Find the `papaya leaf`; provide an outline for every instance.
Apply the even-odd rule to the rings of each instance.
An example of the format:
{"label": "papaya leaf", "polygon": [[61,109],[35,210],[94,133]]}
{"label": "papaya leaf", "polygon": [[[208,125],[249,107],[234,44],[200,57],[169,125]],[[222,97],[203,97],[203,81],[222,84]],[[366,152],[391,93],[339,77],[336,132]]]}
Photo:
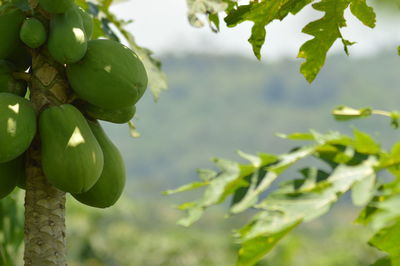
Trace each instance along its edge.
{"label": "papaya leaf", "polygon": [[98,16],[100,11],[100,7],[96,4],[91,2],[86,3],[88,4],[87,10],[92,16],[96,17]]}
{"label": "papaya leaf", "polygon": [[355,109],[350,107],[344,106],[340,106],[336,108],[335,108],[332,112],[336,120],[349,120],[359,118],[367,117],[371,115],[372,114],[372,110],[369,108]]}
{"label": "papaya leaf", "polygon": [[357,219],[356,218],[356,222],[364,225],[368,225],[376,232],[399,221],[400,219],[400,211],[398,207],[400,203],[400,178],[395,178],[392,182],[383,184],[378,187],[373,198],[368,204],[361,212]]}
{"label": "papaya leaf", "polygon": [[217,30],[219,30],[219,18],[215,16],[220,12],[225,11],[229,6],[229,2],[235,2],[230,0],[229,1],[223,0],[187,0],[188,12],[188,19],[190,24],[195,27],[203,27],[204,23],[199,17],[199,15],[208,15],[209,21],[213,24],[215,25]]}
{"label": "papaya leaf", "polygon": [[366,2],[366,0],[352,0],[350,4],[350,9],[353,15],[357,17],[364,25],[370,27],[370,28],[374,28],[376,24],[376,15],[372,7],[368,6]]}
{"label": "papaya leaf", "polygon": [[346,21],[344,17],[344,12],[348,7],[350,5],[351,12],[365,25],[372,28],[375,27],[376,16],[372,8],[367,5],[365,0],[321,0],[321,1],[312,5],[314,9],[325,13],[323,17],[306,25],[303,29],[303,32],[314,37],[302,45],[298,54],[298,58],[302,58],[306,60],[301,65],[300,71],[310,83],[313,81],[321,69],[325,62],[326,56],[329,50],[337,39],[341,39],[344,46],[344,50],[348,55],[348,46],[355,44],[343,38],[340,29],[346,26]]}
{"label": "papaya leaf", "polygon": [[[234,193],[232,198],[231,207],[236,206],[237,206],[238,203],[243,201],[245,197],[248,193],[256,188],[262,180],[265,177],[266,173],[265,169],[259,169],[253,173],[252,174],[245,177],[244,176],[244,181],[246,181],[248,185],[238,188]],[[253,203],[251,204],[256,204],[256,199]]]}
{"label": "papaya leaf", "polygon": [[198,220],[201,216],[201,215],[207,207],[223,202],[227,197],[231,195],[239,188],[245,186],[248,184],[245,177],[252,173],[256,168],[251,165],[242,165],[233,161],[223,159],[215,158],[214,162],[220,170],[216,176],[207,181],[208,185],[201,199],[196,202],[188,211],[188,216],[177,222],[182,225],[188,226]]}
{"label": "papaya leaf", "polygon": [[262,1],[252,1],[247,5],[242,5],[235,9],[231,10],[225,18],[225,21],[228,27],[234,27],[243,22],[247,21],[251,21],[254,23],[251,35],[248,41],[252,45],[255,56],[260,60],[261,58],[261,49],[264,44],[266,36],[266,32],[265,27],[273,21],[276,20],[282,20],[290,13],[295,14],[305,6],[314,1],[312,0],[276,0],[274,1],[268,0]]}
{"label": "papaya leaf", "polygon": [[327,212],[332,205],[337,202],[338,198],[350,189],[356,182],[360,182],[374,173],[374,166],[377,160],[373,157],[371,157],[359,165],[355,166],[351,166],[341,165],[336,168],[329,177],[320,181],[316,181],[312,190],[307,189],[307,192],[299,192],[295,181],[289,182],[272,193],[263,201],[255,207],[262,210],[254,217],[251,222],[238,231],[237,236],[241,244],[241,248],[239,252],[239,257],[237,265],[253,265],[273,248],[278,242],[283,237],[295,227],[303,222],[312,220]]}
{"label": "papaya leaf", "polygon": [[197,169],[198,177],[204,181],[208,181],[214,178],[218,175],[218,173],[212,170],[208,169]]}
{"label": "papaya leaf", "polygon": [[391,115],[391,126],[396,129],[399,128],[399,120],[400,114],[398,112],[392,111],[390,117]]}
{"label": "papaya leaf", "polygon": [[366,154],[376,154],[380,152],[380,145],[375,142],[372,137],[367,134],[356,129],[355,130],[354,128],[353,133],[355,137],[353,142],[352,145],[356,151]]}
{"label": "papaya leaf", "polygon": [[293,140],[298,140],[311,141],[315,140],[314,135],[311,133],[300,133],[284,134],[280,133],[276,136],[286,139]]}
{"label": "papaya leaf", "polygon": [[114,32],[111,28],[110,25],[110,21],[106,18],[102,18],[100,19],[102,30],[104,33],[107,38],[113,40],[120,42],[120,40],[119,38]]}
{"label": "papaya leaf", "polygon": [[209,25],[210,29],[214,32],[219,32],[220,30],[220,21],[218,13],[210,13],[208,17]]}
{"label": "papaya leaf", "polygon": [[[246,153],[242,151],[239,151],[237,152],[239,156],[247,160],[255,167],[260,167],[262,163],[262,161],[260,157],[250,154]],[[271,160],[274,161],[275,158]]]}
{"label": "papaya leaf", "polygon": [[304,58],[306,61],[302,63],[300,71],[310,83],[314,80],[317,75],[324,64],[325,63],[326,55],[328,51],[337,39],[343,39],[340,29],[341,28],[346,26],[346,22],[344,16],[344,12],[347,8],[349,4],[349,0],[323,0],[311,6],[316,10],[324,12],[326,13],[322,18],[312,22],[305,26],[302,31],[307,34],[312,35],[314,38],[304,43],[301,47],[298,56],[300,58]]}
{"label": "papaya leaf", "polygon": [[377,233],[370,239],[369,243],[380,250],[389,254],[391,265],[400,265],[400,247],[398,243],[400,242],[400,219],[394,224],[389,226],[382,229]]}
{"label": "papaya leaf", "polygon": [[351,194],[354,205],[359,206],[363,206],[367,204],[372,198],[374,196],[375,188],[376,175],[377,174],[373,173],[371,175],[356,183],[354,185],[352,189],[352,194]]}
{"label": "papaya leaf", "polygon": [[253,186],[249,188],[246,194],[241,201],[233,205],[230,210],[231,213],[240,213],[254,205],[258,200],[259,195],[266,191],[279,175],[296,162],[301,159],[310,155],[315,151],[315,146],[305,147],[288,154],[285,154],[279,157],[279,162],[271,166],[266,169],[267,172],[257,186]]}
{"label": "papaya leaf", "polygon": [[101,0],[99,1],[103,9],[104,9],[108,10],[113,2],[113,0]]}
{"label": "papaya leaf", "polygon": [[[239,257],[236,265],[239,266],[247,266],[256,264],[263,257],[286,235],[295,228],[296,228],[300,221],[296,221],[290,226],[288,226],[279,231],[272,233],[267,236],[261,236],[250,239],[242,243],[242,246],[238,253]],[[270,217],[269,215],[263,215],[266,213],[262,213],[256,217],[254,227],[256,224],[262,228],[263,226],[262,222],[270,223],[273,221],[269,221]]]}
{"label": "papaya leaf", "polygon": [[181,192],[187,191],[195,189],[208,185],[208,182],[195,182],[185,185],[173,190],[168,190],[164,192],[163,193],[163,194],[168,195],[175,194]]}
{"label": "papaya leaf", "polygon": [[391,259],[387,256],[384,257],[377,260],[377,261],[370,265],[371,266],[392,266]]}
{"label": "papaya leaf", "polygon": [[85,0],[75,0],[75,3],[79,6],[83,8],[84,10],[88,10],[89,6],[89,4],[92,2],[88,2]]}

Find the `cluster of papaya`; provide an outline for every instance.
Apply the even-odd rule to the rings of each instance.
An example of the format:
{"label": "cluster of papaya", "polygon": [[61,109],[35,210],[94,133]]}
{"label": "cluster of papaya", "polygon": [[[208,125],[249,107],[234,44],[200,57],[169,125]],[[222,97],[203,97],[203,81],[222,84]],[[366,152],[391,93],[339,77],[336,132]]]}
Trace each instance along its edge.
{"label": "cluster of papaya", "polygon": [[[105,133],[98,120],[121,124],[132,120],[136,110],[135,105],[143,95],[147,86],[147,75],[143,64],[134,52],[117,41],[92,38],[93,24],[91,15],[75,4],[73,0],[38,0],[38,6],[26,13],[11,3],[1,4],[0,9],[0,35],[3,39],[0,43],[0,199],[6,196],[17,186],[25,189],[26,175],[26,153],[35,137],[39,136],[41,147],[41,160],[43,172],[50,184],[63,191],[70,193],[79,201],[90,206],[102,208],[111,206],[119,199],[125,184],[125,167],[121,154]],[[35,89],[29,79],[23,78],[35,72],[35,66],[32,62],[32,56],[39,53],[45,53],[51,56],[63,69],[74,100],[62,103],[50,104],[38,110],[33,107],[30,97]]]}

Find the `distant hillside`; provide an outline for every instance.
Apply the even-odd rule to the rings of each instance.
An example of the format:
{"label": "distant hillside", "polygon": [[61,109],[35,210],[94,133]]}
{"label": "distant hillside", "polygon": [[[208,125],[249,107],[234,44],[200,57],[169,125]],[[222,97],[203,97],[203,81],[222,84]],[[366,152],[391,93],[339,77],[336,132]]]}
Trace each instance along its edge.
{"label": "distant hillside", "polygon": [[349,133],[352,124],[376,136],[380,131],[384,145],[391,142],[399,135],[399,131],[391,129],[387,120],[379,117],[355,123],[338,123],[332,119],[330,112],[333,107],[343,104],[358,107],[367,106],[390,110],[399,108],[400,76],[397,72],[399,68],[400,58],[394,55],[358,60],[345,57],[335,57],[327,59],[327,65],[313,84],[309,85],[298,72],[299,62],[288,61],[270,64],[235,56],[197,55],[179,57],[165,56],[162,60],[169,79],[170,90],[163,94],[158,103],[154,103],[150,94],[146,94],[144,100],[139,104],[137,125],[142,136],[139,140],[130,138],[127,129],[107,124],[107,129],[123,153],[128,166],[131,188],[127,191],[131,195],[146,195],[152,198],[159,198],[159,192],[189,181],[196,177],[195,168],[210,167],[209,158],[216,156],[236,159],[235,150],[239,149],[251,153],[260,152],[286,152],[290,145],[273,134],[278,132],[287,133],[298,131],[305,131],[311,128],[322,131],[342,129]]}

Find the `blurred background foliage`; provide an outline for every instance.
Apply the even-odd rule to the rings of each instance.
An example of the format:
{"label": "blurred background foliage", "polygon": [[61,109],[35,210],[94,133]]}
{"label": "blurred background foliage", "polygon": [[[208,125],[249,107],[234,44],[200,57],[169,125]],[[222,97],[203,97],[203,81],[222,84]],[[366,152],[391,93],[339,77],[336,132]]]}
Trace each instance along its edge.
{"label": "blurred background foliage", "polygon": [[[397,51],[390,51],[374,57],[353,59],[339,56],[330,57],[326,66],[313,84],[309,85],[299,73],[297,63],[287,60],[269,64],[233,55],[224,56],[200,54],[183,55],[179,57],[165,55],[162,59],[169,80],[170,88],[155,105],[149,93],[138,107],[138,116],[135,121],[142,136],[136,140],[129,137],[129,130],[104,123],[106,130],[124,155],[128,171],[128,180],[123,199],[114,207],[104,210],[98,210],[81,205],[70,198],[67,205],[68,250],[69,266],[161,266],[234,265],[238,246],[233,243],[231,231],[243,225],[250,213],[227,219],[220,208],[213,208],[200,222],[187,229],[174,224],[182,215],[173,207],[179,203],[198,197],[194,192],[175,196],[163,196],[161,192],[196,179],[195,168],[213,167],[207,158],[215,156],[235,159],[234,148],[253,153],[260,151],[271,153],[285,151],[291,148],[288,143],[274,136],[276,132],[290,133],[314,128],[320,131],[337,130],[348,132],[355,126],[377,138],[385,146],[398,139],[398,130],[390,128],[389,121],[379,117],[346,123],[337,123],[328,113],[337,105],[344,105],[392,110],[398,108],[398,86],[400,79],[397,70],[400,58],[395,55]],[[382,255],[364,243],[370,238],[368,230],[352,223],[358,211],[345,199],[340,202],[331,213],[314,222],[303,225],[287,238],[258,265],[269,266],[349,266],[368,265]],[[1,220],[0,243],[7,242],[7,246],[1,245],[0,254],[5,247],[16,265],[21,265],[21,248],[16,249],[21,240],[22,208],[23,194],[12,195],[20,208],[8,203],[10,199],[1,201],[0,215]],[[294,173],[289,171],[285,178],[292,178]],[[10,218],[17,222],[9,223]]]}

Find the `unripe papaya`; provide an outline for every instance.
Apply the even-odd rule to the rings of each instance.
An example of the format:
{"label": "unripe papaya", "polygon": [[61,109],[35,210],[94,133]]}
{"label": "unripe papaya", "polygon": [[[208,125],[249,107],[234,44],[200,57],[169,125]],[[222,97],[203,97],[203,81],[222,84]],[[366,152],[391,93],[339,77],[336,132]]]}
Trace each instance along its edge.
{"label": "unripe papaya", "polygon": [[25,174],[25,167],[23,158],[22,156],[15,159],[5,163],[0,163],[0,199],[4,198],[12,192],[16,186],[17,182],[18,179],[23,178],[24,178]]}
{"label": "unripe papaya", "polygon": [[0,47],[0,59],[4,59],[10,56],[21,43],[19,36],[19,31],[22,24],[25,18],[24,13],[13,5],[11,4],[5,4],[0,7],[0,34],[1,38]]}
{"label": "unripe papaya", "polygon": [[85,33],[86,33],[87,40],[90,40],[92,36],[93,30],[93,20],[90,14],[85,11],[85,10],[80,7],[78,7],[78,10],[81,16]]}
{"label": "unripe papaya", "polygon": [[24,22],[20,30],[20,38],[28,47],[33,48],[37,48],[44,44],[46,40],[47,36],[46,30],[43,24],[38,19],[34,18],[29,18],[24,21]]}
{"label": "unripe papaya", "polygon": [[25,156],[19,156],[19,157],[11,161],[4,163],[0,163],[0,199],[5,197],[12,192],[16,185],[18,185],[19,180],[26,180],[25,169]]}
{"label": "unripe papaya", "polygon": [[73,193],[82,193],[88,191],[97,181],[103,169],[103,154],[100,146],[83,116],[78,109],[73,106],[68,104],[52,107],[44,110],[41,114],[39,120],[39,130],[41,142],[42,156],[42,167],[45,175],[50,183],[62,191]]}
{"label": "unripe papaya", "polygon": [[52,0],[39,0],[39,4],[41,8],[42,8],[46,11],[53,14],[57,14],[66,12],[68,9],[74,5],[74,1],[72,0],[56,0],[58,1]]}
{"label": "unripe papaya", "polygon": [[126,123],[130,121],[134,116],[136,111],[136,107],[134,106],[123,107],[118,109],[106,109],[95,106],[90,104],[86,104],[83,108],[86,112],[87,114],[96,119],[110,122],[120,124]]}
{"label": "unripe papaya", "polygon": [[80,98],[96,106],[107,109],[116,109],[134,105],[144,93],[148,82],[146,71],[143,64],[136,54],[131,50],[118,42],[110,40],[99,39],[89,41],[87,53],[81,61],[67,66],[67,77],[72,88]]}
{"label": "unripe papaya", "polygon": [[23,97],[26,93],[27,89],[27,83],[24,81],[20,80],[16,80],[12,75],[13,71],[17,70],[16,69],[14,65],[4,60],[0,60],[0,92],[6,92],[15,94]]}
{"label": "unripe papaya", "polygon": [[72,194],[79,201],[90,206],[100,208],[106,208],[114,205],[121,195],[125,185],[125,166],[121,155],[118,149],[111,141],[98,123],[89,121],[89,126],[91,127],[92,131],[101,147],[104,155],[104,167],[101,176],[94,186],[87,192],[80,194]]}
{"label": "unripe papaya", "polygon": [[8,93],[0,93],[0,163],[11,161],[19,156],[27,150],[36,133],[36,114],[30,102],[19,96]]}
{"label": "unripe papaya", "polygon": [[77,62],[82,59],[86,52],[87,48],[87,40],[83,26],[82,19],[77,8],[72,7],[62,14],[55,15],[51,18],[50,25],[50,29],[48,41],[48,49],[51,56],[58,62],[62,64],[69,64]]}

